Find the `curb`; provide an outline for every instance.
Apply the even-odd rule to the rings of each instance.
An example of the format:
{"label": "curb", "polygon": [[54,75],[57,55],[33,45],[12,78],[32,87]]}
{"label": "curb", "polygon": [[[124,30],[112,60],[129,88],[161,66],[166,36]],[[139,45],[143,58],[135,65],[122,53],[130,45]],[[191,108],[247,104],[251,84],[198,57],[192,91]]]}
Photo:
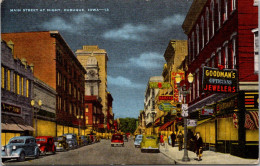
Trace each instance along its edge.
{"label": "curb", "polygon": [[164,150],[162,151],[160,150],[161,153],[165,156],[173,160],[174,160],[174,164],[182,164],[178,162],[177,163],[176,159],[171,157],[164,152]]}

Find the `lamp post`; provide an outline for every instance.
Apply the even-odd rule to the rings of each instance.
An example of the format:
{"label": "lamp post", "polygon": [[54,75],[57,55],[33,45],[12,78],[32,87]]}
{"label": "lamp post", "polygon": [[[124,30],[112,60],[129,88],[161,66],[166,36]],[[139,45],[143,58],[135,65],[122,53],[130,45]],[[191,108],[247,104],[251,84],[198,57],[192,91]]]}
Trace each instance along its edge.
{"label": "lamp post", "polygon": [[79,126],[78,131],[78,136],[82,135],[80,133],[80,126],[81,122],[80,124],[81,119],[83,119],[83,115],[79,116],[78,114],[77,117],[79,125],[78,128]]}
{"label": "lamp post", "polygon": [[[194,78],[192,74],[190,72],[188,76],[188,81],[190,84],[190,86],[188,90],[186,89],[186,85],[184,84],[181,88],[180,84],[181,80],[181,76],[179,74],[175,75],[177,76],[175,77],[179,92],[183,95],[183,104],[186,104],[186,95],[189,94],[190,94],[191,85],[193,81]],[[188,158],[187,143],[187,116],[189,115],[184,115],[184,144],[184,155],[182,159],[182,161],[190,161],[189,156]],[[184,111],[183,109],[182,111]]]}
{"label": "lamp post", "polygon": [[37,114],[39,111],[42,105],[42,101],[40,100],[38,100],[38,104],[39,108],[35,107],[34,108],[35,102],[35,100],[31,100],[31,106],[33,107],[33,111],[35,115],[35,136],[36,138],[38,134],[37,133]]}

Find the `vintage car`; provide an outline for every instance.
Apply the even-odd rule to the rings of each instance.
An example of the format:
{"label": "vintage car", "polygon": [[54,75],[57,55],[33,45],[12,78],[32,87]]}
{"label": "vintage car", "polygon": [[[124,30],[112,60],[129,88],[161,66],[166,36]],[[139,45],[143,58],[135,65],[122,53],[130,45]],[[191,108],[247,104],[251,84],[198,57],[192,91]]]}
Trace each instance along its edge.
{"label": "vintage car", "polygon": [[82,145],[84,146],[89,144],[88,141],[87,137],[82,135],[83,136],[79,136],[81,137]]}
{"label": "vintage car", "polygon": [[116,145],[122,146],[123,148],[124,144],[123,135],[119,134],[113,134],[111,140],[111,146],[114,147]]}
{"label": "vintage car", "polygon": [[135,139],[134,144],[137,149],[138,146],[139,148],[142,140],[142,135],[136,135]]}
{"label": "vintage car", "polygon": [[150,151],[154,151],[159,152],[159,141],[157,136],[153,135],[143,135],[142,140],[140,145],[141,151],[141,152]]}
{"label": "vintage car", "polygon": [[33,157],[38,158],[40,154],[40,150],[38,146],[34,137],[30,136],[20,136],[18,137],[14,137],[10,139],[8,144],[6,146],[2,146],[2,160],[4,161],[8,159],[16,159],[19,161],[24,161],[25,159],[25,157]]}
{"label": "vintage car", "polygon": [[68,142],[69,148],[71,148],[72,149],[77,148],[78,144],[77,142],[77,138],[76,134],[69,133],[62,135],[66,137],[67,144]]}
{"label": "vintage car", "polygon": [[45,155],[46,155],[47,152],[52,152],[54,154],[56,153],[56,149],[53,138],[52,136],[40,136],[36,137],[36,142],[41,151],[42,154]]}
{"label": "vintage car", "polygon": [[59,136],[54,138],[54,143],[56,147],[56,150],[59,151],[65,151],[69,149],[69,146],[66,140],[66,137],[64,136]]}

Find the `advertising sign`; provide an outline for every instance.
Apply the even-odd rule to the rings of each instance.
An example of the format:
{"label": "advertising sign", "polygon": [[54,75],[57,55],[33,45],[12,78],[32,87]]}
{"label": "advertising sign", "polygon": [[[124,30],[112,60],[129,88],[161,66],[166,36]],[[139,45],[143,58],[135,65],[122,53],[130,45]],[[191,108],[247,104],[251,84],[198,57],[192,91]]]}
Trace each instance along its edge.
{"label": "advertising sign", "polygon": [[1,107],[2,111],[14,113],[21,114],[21,108],[19,107],[13,106],[8,104],[2,103],[1,102]]}
{"label": "advertising sign", "polygon": [[159,101],[162,101],[173,100],[173,96],[171,95],[161,95],[163,96],[159,96]]}
{"label": "advertising sign", "polygon": [[171,74],[172,78],[172,82],[174,89],[174,93],[173,91],[174,95],[174,98],[172,99],[176,102],[180,101],[179,100],[179,92],[177,86],[177,84],[175,78],[178,73],[180,75],[182,80],[186,79],[185,78],[185,74],[184,71],[180,71],[178,72],[172,72]]}
{"label": "advertising sign", "polygon": [[237,70],[233,69],[223,69],[221,70],[217,68],[204,67],[203,70],[203,91],[206,92],[225,93],[235,93],[238,91]]}
{"label": "advertising sign", "polygon": [[188,110],[182,110],[181,114],[183,118],[184,117],[188,117]]}
{"label": "advertising sign", "polygon": [[169,103],[162,103],[158,106],[159,110],[166,112],[167,112],[171,111],[173,108],[177,108],[176,107]]}
{"label": "advertising sign", "polygon": [[187,126],[193,126],[193,127],[197,126],[197,119],[187,119]]}
{"label": "advertising sign", "polygon": [[149,88],[154,89],[169,89],[171,86],[169,82],[149,82]]}
{"label": "advertising sign", "polygon": [[201,115],[213,115],[214,111],[214,109],[212,108],[203,108],[201,111]]}

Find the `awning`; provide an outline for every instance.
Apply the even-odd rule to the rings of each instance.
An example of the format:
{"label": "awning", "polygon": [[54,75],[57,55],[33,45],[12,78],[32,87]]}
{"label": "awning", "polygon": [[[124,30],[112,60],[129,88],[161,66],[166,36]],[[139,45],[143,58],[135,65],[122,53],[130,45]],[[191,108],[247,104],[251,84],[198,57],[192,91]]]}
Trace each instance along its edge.
{"label": "awning", "polygon": [[21,131],[25,131],[21,128],[16,124],[7,124],[1,123],[2,130],[8,130]]}
{"label": "awning", "polygon": [[171,121],[164,124],[164,125],[159,128],[159,130],[164,130],[174,122],[175,121]]}
{"label": "awning", "polygon": [[36,131],[35,130],[33,127],[26,125],[19,125],[18,123],[18,126],[24,130],[32,131]]}
{"label": "awning", "polygon": [[26,123],[22,117],[18,116],[10,116],[3,114],[2,115],[2,119],[1,124],[2,130],[7,130],[20,131],[24,131],[26,130],[30,131],[34,131],[34,128]]}

